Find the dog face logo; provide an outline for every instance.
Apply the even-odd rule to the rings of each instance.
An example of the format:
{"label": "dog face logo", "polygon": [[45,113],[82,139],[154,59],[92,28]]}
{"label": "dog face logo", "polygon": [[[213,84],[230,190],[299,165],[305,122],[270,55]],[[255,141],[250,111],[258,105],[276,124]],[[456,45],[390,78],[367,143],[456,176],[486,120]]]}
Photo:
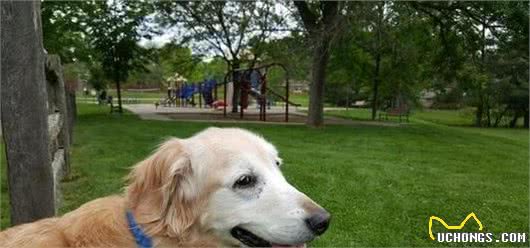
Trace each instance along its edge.
{"label": "dog face logo", "polygon": [[459,230],[463,229],[468,220],[472,218],[476,221],[479,226],[479,231],[483,230],[483,226],[481,222],[473,212],[472,212],[459,224],[461,225],[452,226],[448,225],[444,220],[436,216],[431,216],[429,220],[429,235],[432,240],[436,240],[435,236],[433,235],[432,230],[433,220],[435,220],[441,223],[446,229],[451,230]]}

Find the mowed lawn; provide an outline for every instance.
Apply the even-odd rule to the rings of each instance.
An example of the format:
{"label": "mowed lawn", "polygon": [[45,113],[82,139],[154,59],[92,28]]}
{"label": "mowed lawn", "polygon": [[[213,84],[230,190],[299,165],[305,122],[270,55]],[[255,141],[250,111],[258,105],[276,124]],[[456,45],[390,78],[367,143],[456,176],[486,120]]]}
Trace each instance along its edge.
{"label": "mowed lawn", "polygon": [[[424,122],[452,126],[474,126],[474,108],[470,107],[454,110],[430,109],[412,109],[409,118],[410,121],[421,122],[426,123]],[[372,113],[370,108],[351,108],[347,109],[343,108],[332,108],[325,111],[325,115],[355,120],[371,120]],[[394,122],[399,121],[399,117],[395,116],[389,116],[388,121]],[[523,119],[519,118],[517,125],[519,128],[523,126]],[[382,111],[378,111],[376,115],[376,120],[379,120],[379,115]],[[383,121],[387,121],[383,114]],[[406,117],[403,117],[402,121],[406,121]],[[516,130],[514,133],[519,134]],[[493,130],[492,128],[487,130]],[[504,129],[502,128],[498,130]]]}
{"label": "mowed lawn", "polygon": [[[151,91],[143,92],[123,90],[121,92],[121,96],[124,103],[153,103],[168,96],[166,91]],[[83,102],[94,102],[98,99],[94,96],[89,95],[87,96],[81,92],[77,92],[77,100]],[[107,92],[108,95],[113,97],[114,102],[117,103],[117,94],[116,90],[112,89],[108,89]]]}
{"label": "mowed lawn", "polygon": [[[330,126],[320,129],[313,129],[302,126],[260,125],[237,125],[259,133],[277,146],[284,161],[283,171],[287,179],[298,188],[330,211],[333,216],[330,230],[310,245],[332,247],[361,246],[390,246],[394,247],[417,246],[448,246],[428,239],[428,220],[431,215],[440,216],[450,225],[457,225],[471,212],[475,213],[482,222],[485,232],[529,232],[529,205],[528,130],[475,129],[413,122],[397,127],[361,126]],[[106,107],[80,104],[72,158],[72,174],[62,183],[64,202],[61,213],[75,209],[83,203],[99,197],[122,192],[123,178],[128,173],[128,168],[147,156],[158,143],[168,136],[188,137],[212,124],[178,122],[144,121],[130,114],[118,115],[109,115]],[[6,197],[5,180],[2,180],[2,224],[6,223]],[[511,244],[491,243],[485,246],[528,246],[528,243]],[[470,221],[465,230],[474,232],[478,226]],[[434,231],[442,231],[441,225],[435,222]],[[232,125],[218,124],[223,127]]]}

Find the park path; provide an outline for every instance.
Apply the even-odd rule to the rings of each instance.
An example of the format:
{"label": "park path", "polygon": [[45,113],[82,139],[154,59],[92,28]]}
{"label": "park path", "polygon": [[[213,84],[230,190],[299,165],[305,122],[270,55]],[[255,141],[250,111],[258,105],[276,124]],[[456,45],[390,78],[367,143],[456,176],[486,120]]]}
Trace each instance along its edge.
{"label": "park path", "polygon": [[[304,123],[290,122],[287,123],[283,122],[269,122],[233,119],[229,117],[221,119],[217,118],[205,118],[208,116],[222,116],[222,111],[209,108],[179,107],[167,107],[159,106],[157,109],[154,104],[127,104],[122,106],[128,110],[137,115],[144,120],[175,121],[200,122],[232,123],[246,123],[269,124],[300,125]],[[279,107],[273,107],[267,110],[267,114],[282,114],[284,110]],[[258,110],[254,106],[250,106],[245,113],[248,114],[257,114]],[[305,113],[292,109],[290,111],[290,115],[298,115],[305,116]],[[172,118],[173,113],[181,116],[185,116],[188,118]]]}
{"label": "park path", "polygon": [[[165,107],[159,106],[157,109],[154,104],[127,104],[122,106],[128,110],[137,115],[144,120],[173,121],[200,122],[223,123],[242,123],[288,125],[305,125],[305,119],[307,115],[304,108],[290,108],[290,121],[289,123],[279,121],[267,122],[252,120],[241,120],[238,118],[222,118],[222,111],[216,110],[209,108],[177,107]],[[395,127],[400,125],[399,123],[395,123],[371,121],[350,120],[336,117],[325,117],[325,124],[348,125],[384,126],[390,126]],[[279,115],[283,114],[283,108],[278,106],[274,106],[267,110],[267,115]],[[258,111],[255,106],[250,106],[244,114],[252,115],[252,114],[256,115]]]}

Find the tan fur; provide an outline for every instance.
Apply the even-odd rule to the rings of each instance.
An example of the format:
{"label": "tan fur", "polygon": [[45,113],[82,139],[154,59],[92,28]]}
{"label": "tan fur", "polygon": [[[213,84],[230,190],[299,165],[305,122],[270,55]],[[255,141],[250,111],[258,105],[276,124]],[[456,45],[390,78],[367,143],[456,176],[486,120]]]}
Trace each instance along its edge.
{"label": "tan fur", "polygon": [[218,246],[219,242],[214,236],[194,225],[197,221],[198,203],[204,201],[205,197],[188,193],[191,197],[187,196],[186,192],[174,192],[186,189],[186,176],[191,172],[190,162],[183,150],[178,139],[173,139],[163,143],[156,152],[146,159],[135,166],[128,177],[129,184],[126,188],[126,196],[110,196],[94,200],[83,205],[79,208],[58,218],[49,218],[7,229],[0,233],[0,246],[5,247],[136,247],[136,244],[128,228],[125,214],[127,208],[132,211],[137,220],[148,234],[152,236],[155,246],[206,247]]}
{"label": "tan fur", "polygon": [[[282,176],[277,164],[281,161],[274,146],[258,136],[247,131],[234,128],[210,128],[187,139],[172,138],[163,143],[155,152],[134,166],[128,176],[124,194],[96,199],[61,217],[44,219],[33,223],[21,225],[0,232],[0,247],[138,247],[127,225],[126,212],[131,210],[137,222],[146,233],[151,236],[155,247],[204,247],[239,246],[244,242],[230,234],[234,227],[246,227],[272,244],[284,244],[299,246],[315,238],[315,234],[308,229],[305,218],[318,211],[324,211],[321,207],[291,185]],[[239,177],[254,172],[261,181],[256,187],[243,190],[233,186]]]}

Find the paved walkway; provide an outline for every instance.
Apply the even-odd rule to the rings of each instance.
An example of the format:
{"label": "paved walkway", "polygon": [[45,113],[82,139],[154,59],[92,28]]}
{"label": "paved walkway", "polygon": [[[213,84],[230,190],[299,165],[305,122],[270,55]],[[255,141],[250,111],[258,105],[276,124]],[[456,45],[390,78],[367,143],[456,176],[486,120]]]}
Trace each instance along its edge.
{"label": "paved walkway", "polygon": [[[247,123],[274,124],[304,124],[296,121],[288,122],[288,123],[276,121],[265,122],[257,120],[239,119],[239,114],[227,113],[229,117],[224,118],[222,109],[216,110],[211,108],[177,107],[167,107],[159,106],[157,109],[154,104],[130,104],[128,105],[123,105],[124,108],[138,115],[141,119],[150,120],[173,121],[185,121],[208,122],[235,123],[239,123],[243,122]],[[277,106],[272,106],[271,108],[266,110],[268,118],[274,119],[281,118],[283,121],[284,115],[284,108]],[[245,116],[253,117],[257,118],[259,111],[255,106],[249,106],[248,109],[244,111]],[[289,117],[291,118],[302,117],[305,119],[306,113],[298,111],[293,107],[291,107]],[[227,109],[228,113],[230,110]]]}
{"label": "paved walkway", "polygon": [[[228,113],[227,117],[223,117],[223,111],[209,108],[177,107],[167,107],[159,106],[157,109],[154,104],[129,104],[122,107],[136,114],[142,119],[149,120],[172,121],[203,122],[226,123],[247,123],[297,125],[304,125],[307,116],[306,112],[299,110],[303,108],[290,107],[289,119],[288,123],[284,122],[284,111],[283,107],[277,106],[272,106],[271,109],[267,109],[267,118],[268,122],[258,121],[259,111],[255,106],[249,106],[245,113],[245,119],[241,120],[238,114]],[[372,121],[357,121],[333,117],[325,117],[325,124],[356,125],[385,126],[399,126],[399,123],[395,123]]]}

